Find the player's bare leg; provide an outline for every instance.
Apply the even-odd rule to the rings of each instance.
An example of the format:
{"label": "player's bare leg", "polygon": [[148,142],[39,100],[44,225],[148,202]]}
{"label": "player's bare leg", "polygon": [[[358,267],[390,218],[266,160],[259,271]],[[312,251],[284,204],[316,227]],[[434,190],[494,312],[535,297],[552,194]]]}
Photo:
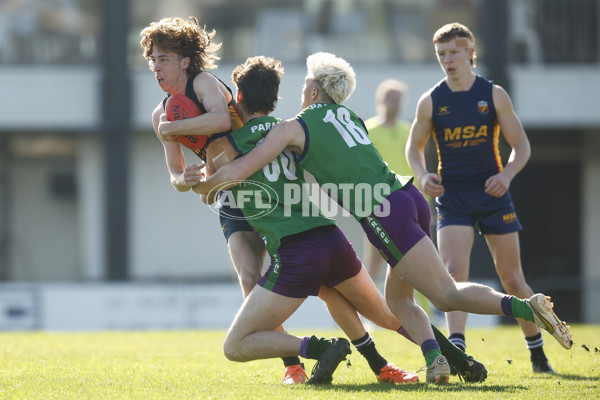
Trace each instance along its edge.
{"label": "player's bare leg", "polygon": [[247,296],[261,277],[264,261],[266,256],[266,252],[264,244],[258,235],[252,231],[238,231],[231,234],[228,240],[228,248],[232,262],[237,274],[244,298]]}
{"label": "player's bare leg", "polygon": [[275,329],[294,313],[305,299],[299,298],[293,298],[282,296],[267,290],[259,286],[255,286],[246,299],[237,314],[225,338],[224,347],[226,357],[231,360],[243,362],[251,360],[299,355],[301,341],[299,337],[276,331]]}
{"label": "player's bare leg", "polygon": [[363,255],[361,258],[366,269],[375,283],[378,288],[382,280],[382,270],[385,271],[386,264],[383,258],[376,247],[365,237],[363,240]]}
{"label": "player's bare leg", "polygon": [[433,305],[441,311],[454,311],[459,310],[481,314],[498,315],[504,315],[501,305],[501,301],[504,295],[487,286],[469,282],[463,283],[458,283],[454,281],[444,266],[436,248],[428,237],[424,237],[415,244],[402,258],[392,270],[391,276],[395,278],[402,278],[432,301]]}
{"label": "player's bare leg", "polygon": [[[404,278],[415,288],[431,300],[435,307],[444,312],[460,310],[474,313],[490,315],[505,315],[524,319],[548,330],[562,346],[568,349],[572,347],[572,336],[567,325],[554,314],[551,309],[551,304],[545,296],[539,293],[527,299],[521,299],[515,296],[504,295],[487,286],[469,282],[458,283],[453,280],[444,267],[440,258],[432,242],[428,237],[424,237],[411,248],[402,258],[393,269],[392,277],[396,276]],[[393,306],[389,304],[391,311],[395,312]]]}
{"label": "player's bare leg", "polygon": [[[467,282],[469,278],[469,270],[471,253],[474,240],[474,228],[470,226],[451,225],[442,227],[437,233],[437,240],[438,248],[444,264],[450,274],[456,282]],[[460,311],[446,312],[446,320],[449,334],[459,334],[464,337],[468,313]]]}
{"label": "player's bare leg", "polygon": [[[509,234],[497,235],[486,235],[485,237],[489,248],[493,258],[498,276],[506,293],[522,298],[529,298],[535,293],[526,282],[521,264],[519,238],[517,231]],[[531,357],[532,367],[534,372],[556,374],[548,361],[543,349],[543,340],[541,336],[539,328],[533,323],[525,321],[521,319],[516,319],[524,334]]]}
{"label": "player's bare leg", "polygon": [[333,372],[342,360],[351,353],[350,344],[345,338],[333,338],[329,339],[313,336],[301,338],[273,330],[293,314],[305,299],[282,296],[256,285],[243,303],[228,332],[224,344],[224,351],[227,358],[233,361],[243,362],[252,360],[279,357],[301,356],[318,360],[310,378],[306,383],[330,383]]}
{"label": "player's bare leg", "polygon": [[[228,241],[228,246],[231,259],[237,274],[244,298],[249,294],[261,277],[264,262],[266,254],[266,250],[263,242],[255,232],[251,231],[237,231],[230,235]],[[287,384],[300,383],[305,382],[308,378],[298,357],[287,357],[283,359],[285,371],[283,382]],[[280,326],[274,329],[279,332],[285,332],[284,326]]]}
{"label": "player's bare leg", "polygon": [[364,267],[357,275],[345,281],[333,288],[321,287],[319,297],[325,301],[330,313],[338,325],[351,340],[356,348],[365,358],[379,382],[394,383],[409,383],[418,381],[418,376],[414,373],[399,368],[385,359],[376,348],[375,343],[364,327],[357,313],[357,307],[353,304],[358,304],[364,313],[363,316],[382,327],[396,331],[400,328],[400,323],[389,310],[383,298]]}

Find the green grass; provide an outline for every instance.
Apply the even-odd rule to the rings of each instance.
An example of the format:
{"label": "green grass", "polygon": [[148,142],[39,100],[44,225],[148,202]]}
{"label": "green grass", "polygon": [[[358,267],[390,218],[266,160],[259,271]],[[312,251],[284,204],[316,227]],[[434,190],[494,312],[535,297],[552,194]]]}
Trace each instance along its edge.
{"label": "green grass", "polygon": [[[451,379],[450,384],[442,386],[421,383],[397,386],[377,383],[365,360],[355,350],[349,358],[351,365],[341,364],[334,375],[334,384],[321,386],[298,385],[291,387],[282,385],[283,368],[281,360],[264,360],[241,363],[229,362],[222,354],[223,331],[119,332],[85,333],[40,333],[34,332],[0,333],[0,399],[278,399],[424,399],[462,400],[466,399],[591,399],[600,396],[600,351],[600,325],[576,325],[571,328],[576,338],[573,349],[566,351],[549,335],[544,336],[546,353],[559,376],[541,376],[532,374],[522,334],[516,325],[489,329],[470,329],[467,333],[469,353],[486,364],[489,374],[484,384],[463,384],[456,378]],[[418,347],[389,331],[376,330],[371,333],[380,351],[390,362],[413,371],[420,369],[424,363]],[[325,336],[340,336],[338,331],[292,332],[298,335],[315,333]],[[306,366],[309,371],[315,361],[307,360]],[[424,370],[419,376],[424,382]],[[589,346],[589,353],[581,344]]]}

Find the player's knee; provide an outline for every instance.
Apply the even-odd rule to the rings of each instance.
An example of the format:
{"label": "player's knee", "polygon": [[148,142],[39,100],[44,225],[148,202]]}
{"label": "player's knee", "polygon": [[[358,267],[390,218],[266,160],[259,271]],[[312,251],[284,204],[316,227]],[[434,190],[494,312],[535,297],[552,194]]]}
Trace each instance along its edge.
{"label": "player's knee", "polygon": [[456,282],[464,282],[468,280],[469,268],[466,266],[460,264],[450,263],[447,266],[448,271],[451,276],[455,281]]}
{"label": "player's knee", "polygon": [[519,287],[517,279],[516,280],[514,276],[507,276],[509,277],[504,277],[501,281],[502,286],[507,293],[511,294],[515,292],[518,288]]}
{"label": "player's knee", "polygon": [[256,277],[249,275],[243,275],[241,276],[240,277],[240,284],[242,287],[244,291],[244,293],[250,293],[250,292],[254,287],[258,281],[257,277]]}
{"label": "player's knee", "polygon": [[451,303],[445,300],[447,299],[443,298],[438,298],[432,300],[430,299],[435,308],[442,312],[447,312],[454,311],[454,309]]}
{"label": "player's knee", "polygon": [[249,293],[253,288],[257,284],[261,277],[260,272],[251,268],[241,268],[239,278],[240,284],[244,290],[245,293]]}
{"label": "player's knee", "polygon": [[456,310],[457,292],[456,288],[449,288],[446,290],[442,290],[438,291],[433,295],[429,297],[429,299],[435,308],[442,312],[448,312]]}
{"label": "player's knee", "polygon": [[515,274],[510,274],[505,276],[501,277],[501,283],[506,293],[514,295],[521,296],[529,297],[529,292],[531,291],[521,275]]}
{"label": "player's knee", "polygon": [[223,348],[224,354],[227,359],[231,361],[237,362],[241,362],[245,361],[242,356],[239,345],[237,342],[227,339],[224,341]]}

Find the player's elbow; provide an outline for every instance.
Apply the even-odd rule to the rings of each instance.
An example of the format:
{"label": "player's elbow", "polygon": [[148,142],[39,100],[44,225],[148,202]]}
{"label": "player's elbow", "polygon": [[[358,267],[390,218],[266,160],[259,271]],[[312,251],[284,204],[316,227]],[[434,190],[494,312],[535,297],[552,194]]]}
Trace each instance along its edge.
{"label": "player's elbow", "polygon": [[208,205],[210,205],[214,203],[216,199],[215,196],[211,196],[208,194],[204,193],[200,193],[200,197],[202,202]]}
{"label": "player's elbow", "polygon": [[180,184],[176,181],[171,181],[172,185],[177,191],[181,192],[185,192],[189,191],[191,187],[188,185]]}
{"label": "player's elbow", "polygon": [[216,132],[225,132],[231,129],[232,126],[231,121],[229,114],[224,114],[217,120],[216,125]]}

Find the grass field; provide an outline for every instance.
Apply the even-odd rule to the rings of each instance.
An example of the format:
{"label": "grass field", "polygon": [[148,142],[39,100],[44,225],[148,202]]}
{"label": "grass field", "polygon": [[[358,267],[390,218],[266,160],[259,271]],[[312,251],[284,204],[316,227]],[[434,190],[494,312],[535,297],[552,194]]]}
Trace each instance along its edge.
{"label": "grass field", "polygon": [[[5,399],[306,399],[442,399],[446,400],[479,399],[594,399],[600,397],[600,325],[574,325],[575,345],[570,351],[565,350],[549,335],[544,336],[546,353],[559,376],[542,376],[531,373],[528,355],[521,332],[516,325],[489,329],[470,329],[467,333],[469,353],[486,364],[489,374],[484,384],[465,384],[453,377],[448,385],[440,386],[420,383],[397,386],[377,383],[365,360],[355,350],[349,358],[351,365],[342,363],[335,373],[333,385],[313,386],[305,385],[285,386],[280,383],[284,372],[281,360],[263,360],[246,363],[234,363],[225,359],[222,352],[223,331],[117,332],[87,333],[0,333],[0,398]],[[377,329],[371,333],[380,351],[390,362],[409,370],[418,371],[424,364],[419,348],[392,332]],[[338,331],[291,332],[298,335],[315,333],[325,336],[340,336]],[[305,364],[309,373],[315,361],[309,360]],[[426,374],[422,371],[418,373],[423,383]]]}

